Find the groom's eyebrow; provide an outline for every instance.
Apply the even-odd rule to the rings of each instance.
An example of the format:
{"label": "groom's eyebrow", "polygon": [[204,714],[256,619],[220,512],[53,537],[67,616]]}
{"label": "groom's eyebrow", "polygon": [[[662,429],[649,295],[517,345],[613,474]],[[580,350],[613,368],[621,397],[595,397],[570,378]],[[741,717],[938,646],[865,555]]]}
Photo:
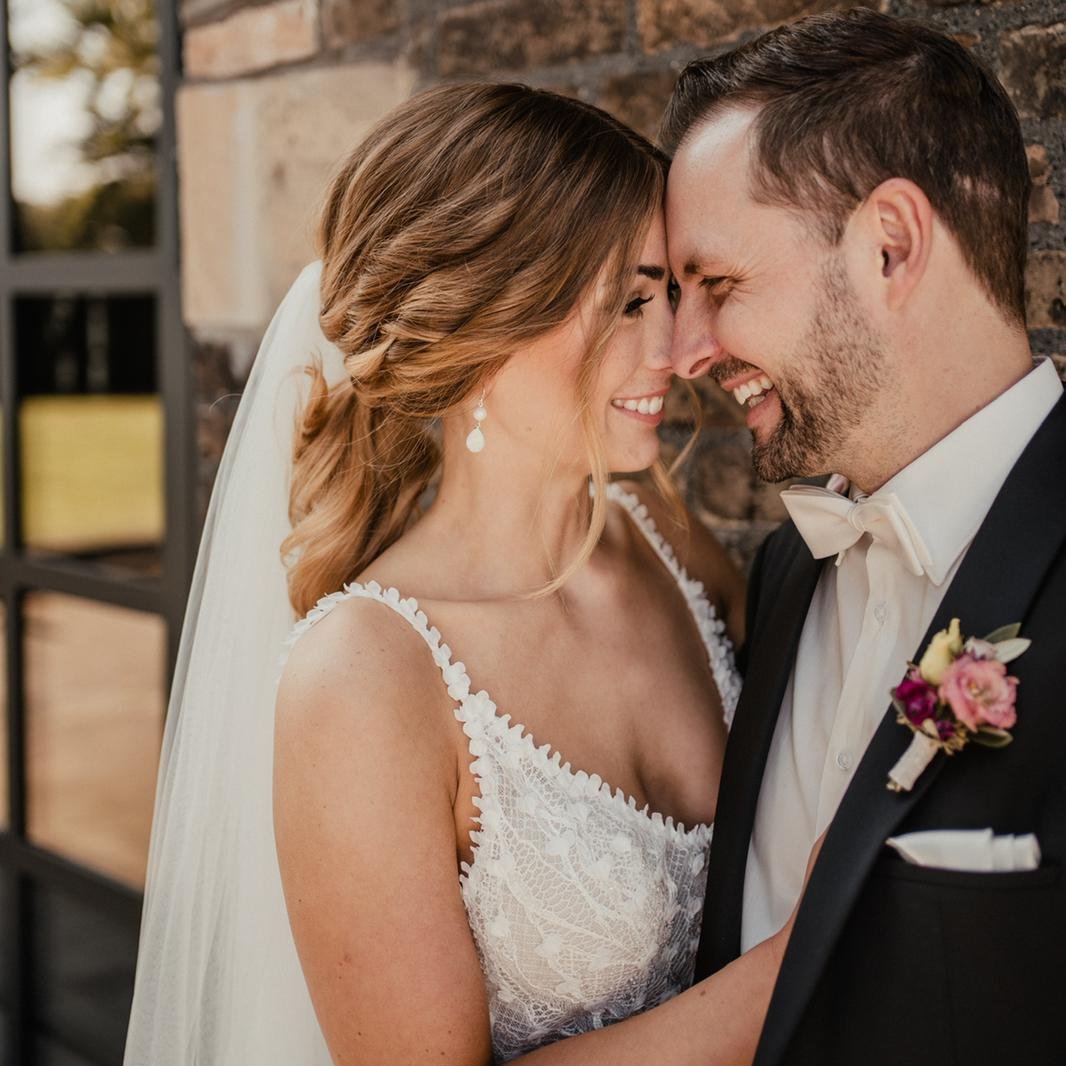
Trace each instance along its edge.
{"label": "groom's eyebrow", "polygon": [[652,265],[646,265],[642,264],[637,266],[636,271],[638,275],[642,275],[657,281],[662,279],[665,275],[665,271],[663,267]]}
{"label": "groom's eyebrow", "polygon": [[708,273],[722,273],[719,267],[710,268],[707,264],[715,264],[723,262],[721,256],[710,254],[698,254],[689,258],[685,263],[683,269],[684,276],[693,276]]}

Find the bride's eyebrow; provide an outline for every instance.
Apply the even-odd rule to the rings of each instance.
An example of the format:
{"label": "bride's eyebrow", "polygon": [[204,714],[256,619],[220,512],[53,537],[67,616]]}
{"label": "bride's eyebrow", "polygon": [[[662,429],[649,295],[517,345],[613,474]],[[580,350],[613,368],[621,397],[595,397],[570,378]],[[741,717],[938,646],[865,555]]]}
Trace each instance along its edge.
{"label": "bride's eyebrow", "polygon": [[662,279],[665,275],[664,267],[653,265],[642,264],[637,266],[636,273],[657,281]]}

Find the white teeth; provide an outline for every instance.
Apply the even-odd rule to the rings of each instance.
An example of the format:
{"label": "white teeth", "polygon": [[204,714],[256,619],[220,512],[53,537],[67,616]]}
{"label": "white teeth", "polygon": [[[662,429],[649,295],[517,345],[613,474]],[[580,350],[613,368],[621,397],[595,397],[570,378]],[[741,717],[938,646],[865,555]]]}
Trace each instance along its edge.
{"label": "white teeth", "polygon": [[629,399],[625,400],[615,399],[610,402],[615,408],[654,416],[663,410],[665,400],[663,396],[654,397],[644,397],[639,399]]}
{"label": "white teeth", "polygon": [[773,385],[768,376],[764,375],[745,383],[733,390],[734,399],[741,405],[753,406],[756,404],[747,404],[749,400],[755,399],[761,402],[762,394],[772,389]]}

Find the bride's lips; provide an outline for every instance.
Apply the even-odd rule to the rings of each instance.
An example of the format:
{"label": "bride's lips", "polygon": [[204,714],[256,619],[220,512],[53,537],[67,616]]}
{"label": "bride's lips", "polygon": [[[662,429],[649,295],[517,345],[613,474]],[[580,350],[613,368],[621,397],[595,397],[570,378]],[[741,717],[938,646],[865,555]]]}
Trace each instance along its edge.
{"label": "bride's lips", "polygon": [[[611,409],[619,414],[629,417],[651,426],[658,426],[664,419],[664,398],[669,389],[664,389],[656,392],[630,396],[613,397],[611,401]],[[647,410],[631,409],[633,404],[643,406]],[[628,409],[625,404],[631,405]]]}

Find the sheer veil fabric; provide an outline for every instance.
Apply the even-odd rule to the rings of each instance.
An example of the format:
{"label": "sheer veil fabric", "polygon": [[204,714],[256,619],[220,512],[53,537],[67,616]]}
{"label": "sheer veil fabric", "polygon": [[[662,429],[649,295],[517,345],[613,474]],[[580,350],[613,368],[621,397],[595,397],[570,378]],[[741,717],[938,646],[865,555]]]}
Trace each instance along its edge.
{"label": "sheer veil fabric", "polygon": [[243,394],[213,490],[185,616],[163,740],[150,847],[135,988],[124,1061],[129,1066],[325,1066],[332,1063],[300,967],[285,908],[273,833],[272,810],[273,713],[280,652],[294,621],[278,547],[289,530],[288,496],[295,417],[307,378],[299,372],[317,353],[330,383],[345,377],[341,352],[323,336],[318,322],[321,264],[315,261],[301,271],[270,322]]}

